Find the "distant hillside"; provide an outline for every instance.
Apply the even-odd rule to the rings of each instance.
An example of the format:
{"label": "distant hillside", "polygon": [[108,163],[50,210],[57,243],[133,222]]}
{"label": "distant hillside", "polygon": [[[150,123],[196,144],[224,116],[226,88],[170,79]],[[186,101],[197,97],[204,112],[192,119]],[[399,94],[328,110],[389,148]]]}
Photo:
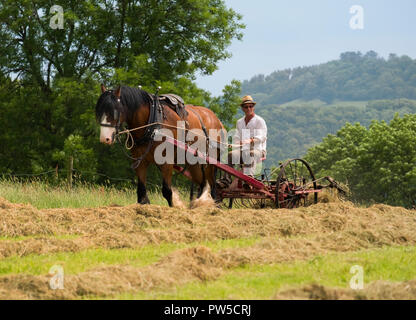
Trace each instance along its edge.
{"label": "distant hillside", "polygon": [[322,138],[330,134],[334,134],[348,122],[352,123],[359,122],[364,126],[368,126],[372,120],[381,120],[390,121],[393,117],[395,113],[403,114],[416,113],[416,100],[402,99],[394,100],[378,100],[366,102],[360,101],[339,101],[332,104],[327,104],[319,100],[309,101],[303,101],[299,100],[278,106],[270,105],[264,106],[260,106],[255,110],[259,115],[265,118],[268,128],[268,140],[267,149],[268,153],[266,166],[277,165],[279,161],[295,157],[303,157],[309,148],[321,142]]}
{"label": "distant hillside", "polygon": [[281,104],[299,99],[306,100],[318,99],[327,103],[331,103],[336,100],[351,101],[365,101],[379,99],[394,99],[401,98],[416,99],[416,61],[407,56],[398,56],[391,53],[387,60],[379,56],[375,51],[370,51],[365,54],[358,52],[345,52],[340,55],[340,59],[313,66],[282,70],[274,72],[267,76],[259,75],[242,82],[242,92],[253,96],[262,105],[275,104]]}
{"label": "distant hillside", "polygon": [[242,94],[251,94],[257,102],[256,112],[265,118],[269,129],[268,140],[268,154],[267,165],[275,165],[279,161],[294,157],[301,157],[306,154],[307,149],[317,144],[328,134],[335,133],[348,122],[352,123],[359,122],[366,127],[374,120],[381,120],[390,121],[396,112],[402,115],[406,113],[416,113],[416,61],[407,56],[398,56],[391,53],[387,60],[379,56],[375,51],[370,51],[364,54],[360,52],[345,52],[340,55],[340,59],[313,66],[282,70],[274,72],[267,76],[263,75],[258,75],[242,82]]}

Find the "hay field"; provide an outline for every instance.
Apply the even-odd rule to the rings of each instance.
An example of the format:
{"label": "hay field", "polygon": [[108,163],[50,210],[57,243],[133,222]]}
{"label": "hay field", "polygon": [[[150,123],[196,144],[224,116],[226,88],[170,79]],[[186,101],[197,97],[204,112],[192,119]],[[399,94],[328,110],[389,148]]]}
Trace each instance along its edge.
{"label": "hay field", "polygon": [[[391,299],[416,299],[416,211],[382,205],[374,205],[368,208],[359,208],[348,202],[330,202],[293,210],[275,209],[254,210],[244,209],[223,210],[215,208],[178,209],[157,205],[117,205],[89,208],[38,209],[29,204],[17,204],[0,197],[0,299]],[[364,289],[354,291],[349,285],[351,278],[350,268],[355,265],[363,266],[364,274]],[[64,272],[62,289],[52,290],[50,284],[54,267],[59,266]]]}

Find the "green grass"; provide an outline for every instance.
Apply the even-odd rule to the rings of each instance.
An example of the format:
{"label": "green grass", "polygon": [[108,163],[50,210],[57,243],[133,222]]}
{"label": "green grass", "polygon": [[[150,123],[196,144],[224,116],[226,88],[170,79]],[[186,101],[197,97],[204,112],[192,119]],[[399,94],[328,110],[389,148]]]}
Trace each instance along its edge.
{"label": "green grass", "polygon": [[248,265],[228,271],[225,275],[214,281],[204,282],[194,282],[168,290],[148,292],[139,292],[135,294],[122,294],[115,297],[117,299],[269,299],[280,290],[315,283],[332,287],[349,288],[349,282],[352,276],[349,269],[354,265],[361,265],[364,269],[364,284],[377,280],[404,281],[416,278],[416,247],[387,247],[385,248],[368,250],[350,253],[334,254],[317,257],[307,261],[299,261],[269,265]]}
{"label": "green grass", "polygon": [[66,274],[74,274],[82,272],[101,266],[119,264],[140,267],[154,263],[164,256],[176,250],[186,248],[198,246],[205,246],[215,251],[227,248],[238,248],[251,246],[262,239],[258,238],[244,238],[242,239],[234,239],[184,244],[163,243],[160,245],[148,245],[138,249],[90,249],[77,252],[62,252],[51,254],[31,254],[23,257],[13,256],[4,259],[0,259],[0,276],[11,274],[25,274],[38,275],[47,274],[53,265],[62,265]]}
{"label": "green grass", "polygon": [[[120,205],[122,206],[136,203],[137,199],[136,190],[132,188],[118,189],[111,187],[107,187],[91,185],[77,185],[70,189],[64,184],[61,186],[52,186],[45,182],[39,181],[35,181],[24,183],[20,183],[5,179],[0,181],[0,196],[13,203],[17,203],[30,204],[39,209],[58,208],[73,208],[96,207],[112,205]],[[152,204],[167,206],[167,202],[164,198],[161,191],[156,191],[147,193]],[[183,200],[188,199],[187,191],[181,191],[180,195]]]}
{"label": "green grass", "polygon": [[174,250],[184,246],[185,245],[164,244],[158,247],[152,246],[145,247],[139,250],[135,249],[115,249],[111,250],[105,249],[91,249],[78,252],[61,252],[53,254],[30,255],[22,257],[13,256],[0,260],[0,275],[17,274],[43,275],[48,273],[50,268],[54,265],[61,265],[64,269],[65,274],[75,274],[86,271],[92,268],[103,266],[118,264],[127,264],[139,267],[155,262],[163,256]]}

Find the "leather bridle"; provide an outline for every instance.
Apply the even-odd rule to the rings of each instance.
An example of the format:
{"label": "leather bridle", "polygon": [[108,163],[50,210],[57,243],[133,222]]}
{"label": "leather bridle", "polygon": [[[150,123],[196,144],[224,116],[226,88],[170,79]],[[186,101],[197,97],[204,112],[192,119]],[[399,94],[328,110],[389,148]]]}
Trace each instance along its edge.
{"label": "leather bridle", "polygon": [[[106,123],[101,123],[100,121],[100,126],[106,127],[115,128],[115,133],[113,133],[113,135],[112,140],[114,141],[115,136],[118,135],[119,132],[121,127],[121,120],[120,113],[115,107],[114,110],[114,119],[116,120],[116,124],[114,125]],[[121,104],[121,102],[120,98],[117,97],[116,99],[119,104]],[[112,90],[110,90],[109,91],[112,95]]]}

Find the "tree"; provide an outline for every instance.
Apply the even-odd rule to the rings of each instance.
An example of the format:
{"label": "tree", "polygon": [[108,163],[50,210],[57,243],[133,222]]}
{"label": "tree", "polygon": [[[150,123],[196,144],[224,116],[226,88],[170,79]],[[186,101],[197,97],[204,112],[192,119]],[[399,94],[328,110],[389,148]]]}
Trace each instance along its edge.
{"label": "tree", "polygon": [[[73,163],[80,168],[94,169],[112,176],[132,176],[128,161],[118,149],[110,149],[98,143],[97,134],[98,127],[95,122],[94,107],[100,92],[99,83],[103,81],[110,86],[121,84],[133,86],[141,85],[152,93],[159,84],[163,87],[162,91],[182,95],[186,102],[216,108],[219,104],[209,93],[197,87],[193,81],[196,73],[210,74],[215,70],[218,62],[230,56],[226,49],[233,39],[241,39],[244,25],[240,23],[241,16],[231,9],[226,7],[223,0],[117,0],[63,0],[58,3],[63,8],[64,20],[63,29],[52,29],[49,24],[54,15],[49,9],[56,3],[46,0],[33,1],[27,0],[11,1],[7,0],[0,2],[0,98],[1,147],[0,170],[8,172],[40,172],[55,168],[56,164],[65,165],[64,158],[73,153],[80,158]],[[224,107],[230,105],[227,101],[234,101],[237,93],[232,83],[231,92],[220,101]],[[221,109],[228,122],[232,114]]]}
{"label": "tree", "polygon": [[51,1],[44,0],[36,1],[21,0],[17,1],[5,0],[0,5],[1,37],[0,50],[2,61],[1,70],[6,74],[15,74],[19,77],[30,77],[46,92],[51,91],[51,82],[54,77],[61,77],[81,79],[88,72],[105,74],[107,68],[127,68],[133,66],[135,56],[145,55],[152,68],[151,76],[160,80],[171,80],[180,75],[194,76],[197,71],[210,75],[216,68],[217,62],[230,56],[226,49],[234,38],[241,39],[242,35],[240,30],[245,26],[239,22],[241,15],[226,7],[223,0],[182,0],[178,1],[162,0],[122,0],[116,1],[94,0],[83,1],[63,0],[59,2],[64,10],[64,29],[50,29],[49,23],[52,16],[49,12],[52,5]]}
{"label": "tree", "polygon": [[232,80],[231,85],[226,85],[222,91],[223,95],[219,97],[214,98],[210,104],[210,108],[214,111],[221,120],[226,129],[228,130],[234,127],[236,121],[235,116],[239,108],[239,105],[241,101],[239,96],[241,92],[241,83],[236,80]]}
{"label": "tree", "polygon": [[396,114],[393,120],[388,124],[383,121],[373,121],[368,129],[357,124],[353,126],[348,124],[337,132],[336,136],[330,135],[320,144],[310,149],[306,158],[317,172],[317,176],[330,175],[340,181],[348,184],[354,200],[369,202],[378,202],[408,207],[416,206],[416,172],[415,168],[416,158],[416,115],[404,115],[402,119]]}

